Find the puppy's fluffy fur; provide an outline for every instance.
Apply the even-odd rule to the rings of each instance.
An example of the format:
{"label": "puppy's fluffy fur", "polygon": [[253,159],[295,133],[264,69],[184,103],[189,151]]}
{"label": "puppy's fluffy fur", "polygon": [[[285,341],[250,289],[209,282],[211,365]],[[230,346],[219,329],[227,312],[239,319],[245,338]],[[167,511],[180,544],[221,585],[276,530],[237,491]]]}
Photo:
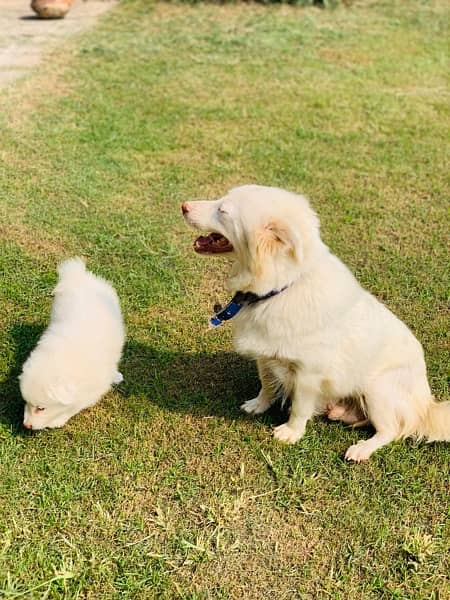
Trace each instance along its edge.
{"label": "puppy's fluffy fur", "polygon": [[332,407],[350,397],[357,407],[351,414],[341,409],[351,423],[367,417],[376,429],[375,436],[351,446],[346,453],[346,458],[355,461],[366,460],[374,451],[393,440],[407,436],[427,437],[429,441],[450,440],[450,402],[437,403],[433,399],[428,382],[422,347],[410,330],[381,303],[361,287],[345,265],[331,253],[319,236],[319,220],[305,198],[280,189],[252,185],[235,188],[224,197],[214,201],[187,202],[182,207],[186,221],[196,228],[213,234],[198,238],[195,248],[201,254],[229,253],[234,260],[229,285],[231,292],[250,291],[260,295],[289,286],[271,299],[246,306],[232,321],[235,348],[239,353],[256,359],[262,386],[259,396],[242,404],[242,409],[251,414],[261,414],[270,406],[279,390],[293,401],[289,421],[274,429],[275,438],[292,444],[302,437],[307,421],[314,415],[327,413],[339,417]]}
{"label": "puppy's fluffy fur", "polygon": [[87,271],[81,259],[75,258],[63,262],[58,268],[59,280],[55,290],[50,324],[25,363],[20,378],[20,390],[25,401],[24,426],[29,429],[37,429],[61,427],[74,415],[83,409],[94,404],[109,390],[112,383],[119,383],[123,376],[117,371],[125,338],[125,334],[118,297],[114,289],[109,283]]}

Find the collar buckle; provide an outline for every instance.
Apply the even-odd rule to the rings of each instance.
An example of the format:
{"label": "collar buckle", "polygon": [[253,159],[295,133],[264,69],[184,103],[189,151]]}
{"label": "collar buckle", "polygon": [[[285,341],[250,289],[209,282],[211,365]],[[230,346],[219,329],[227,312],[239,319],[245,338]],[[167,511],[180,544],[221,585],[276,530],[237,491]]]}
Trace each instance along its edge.
{"label": "collar buckle", "polygon": [[260,296],[252,292],[245,292],[239,291],[234,295],[232,299],[224,308],[219,304],[215,304],[213,309],[215,313],[209,320],[210,326],[214,328],[219,327],[223,322],[231,319],[243,308],[252,304],[269,299],[270,298],[277,295],[289,287],[289,285],[287,285],[278,290],[272,290],[264,295]]}
{"label": "collar buckle", "polygon": [[226,306],[209,319],[210,325],[215,328],[221,325],[225,321],[227,321],[234,317],[243,307],[243,305],[234,301],[234,297]]}

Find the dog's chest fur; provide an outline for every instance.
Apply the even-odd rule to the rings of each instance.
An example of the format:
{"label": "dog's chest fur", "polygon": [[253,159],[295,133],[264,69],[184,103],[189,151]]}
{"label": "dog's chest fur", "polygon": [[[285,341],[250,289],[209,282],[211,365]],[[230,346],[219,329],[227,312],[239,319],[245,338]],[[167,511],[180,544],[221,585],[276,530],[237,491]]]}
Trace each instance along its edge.
{"label": "dog's chest fur", "polygon": [[297,310],[291,310],[285,306],[277,304],[277,298],[269,301],[266,305],[250,306],[246,308],[233,319],[233,338],[235,350],[239,353],[250,358],[257,359],[261,358],[278,360],[284,366],[291,365],[312,367],[311,361],[315,354],[316,345],[321,343],[316,331],[315,319],[313,315],[309,318]]}

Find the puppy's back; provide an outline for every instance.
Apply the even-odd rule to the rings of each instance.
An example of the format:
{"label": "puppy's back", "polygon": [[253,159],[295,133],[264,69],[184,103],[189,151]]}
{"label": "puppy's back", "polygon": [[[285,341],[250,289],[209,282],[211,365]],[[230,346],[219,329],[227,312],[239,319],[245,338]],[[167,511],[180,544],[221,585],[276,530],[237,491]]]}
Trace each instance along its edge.
{"label": "puppy's back", "polygon": [[98,381],[100,387],[108,387],[118,366],[125,337],[125,331],[118,297],[113,286],[103,279],[86,270],[83,260],[79,258],[72,258],[61,263],[57,269],[59,276],[58,282],[53,292],[54,298],[49,325],[25,363],[23,369],[23,383],[41,381],[50,383],[55,379],[72,380],[79,384],[83,381],[86,385]]}
{"label": "puppy's back", "polygon": [[68,259],[59,264],[57,270],[59,275],[60,281],[66,278],[75,278],[86,273],[86,269],[84,261],[79,257]]}
{"label": "puppy's back", "polygon": [[52,309],[52,320],[57,320],[62,317],[66,320],[71,316],[79,319],[81,315],[76,312],[77,305],[85,313],[92,313],[99,309],[104,316],[108,313],[118,321],[122,321],[119,299],[114,288],[109,282],[87,270],[84,262],[80,257],[64,260],[57,268],[59,276],[58,282],[52,293],[55,298]]}

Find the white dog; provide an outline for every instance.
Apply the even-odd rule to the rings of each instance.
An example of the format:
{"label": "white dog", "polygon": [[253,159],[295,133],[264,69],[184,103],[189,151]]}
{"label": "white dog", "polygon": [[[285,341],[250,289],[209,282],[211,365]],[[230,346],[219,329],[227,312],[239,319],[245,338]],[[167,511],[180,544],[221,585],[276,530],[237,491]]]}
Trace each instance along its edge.
{"label": "white dog", "polygon": [[37,429],[62,427],[71,417],[83,409],[96,403],[110,388],[112,383],[119,383],[123,376],[117,371],[125,338],[125,332],[118,298],[114,289],[109,283],[87,271],[82,259],[75,258],[63,262],[58,268],[59,280],[55,290],[50,324],[25,363],[20,378],[20,390],[25,401],[24,426],[28,429]]}
{"label": "white dog", "polygon": [[[199,254],[229,253],[234,261],[228,287],[234,295],[232,302],[211,319],[213,326],[232,318],[235,350],[256,360],[262,387],[259,396],[242,404],[243,411],[253,414],[264,413],[279,392],[292,399],[289,421],[274,429],[275,439],[294,444],[304,434],[306,423],[314,415],[329,413],[331,418],[342,418],[351,424],[369,418],[376,431],[375,436],[351,446],[346,453],[346,459],[363,462],[377,449],[394,440],[408,436],[426,437],[429,441],[450,440],[450,402],[437,403],[433,399],[427,379],[422,347],[408,328],[383,305],[361,287],[344,264],[332,254],[320,238],[318,219],[305,198],[276,188],[251,185],[236,188],[219,200],[186,202],[181,206],[187,224],[211,234],[197,238],[194,248]],[[354,403],[353,409],[348,407],[348,398]]]}

